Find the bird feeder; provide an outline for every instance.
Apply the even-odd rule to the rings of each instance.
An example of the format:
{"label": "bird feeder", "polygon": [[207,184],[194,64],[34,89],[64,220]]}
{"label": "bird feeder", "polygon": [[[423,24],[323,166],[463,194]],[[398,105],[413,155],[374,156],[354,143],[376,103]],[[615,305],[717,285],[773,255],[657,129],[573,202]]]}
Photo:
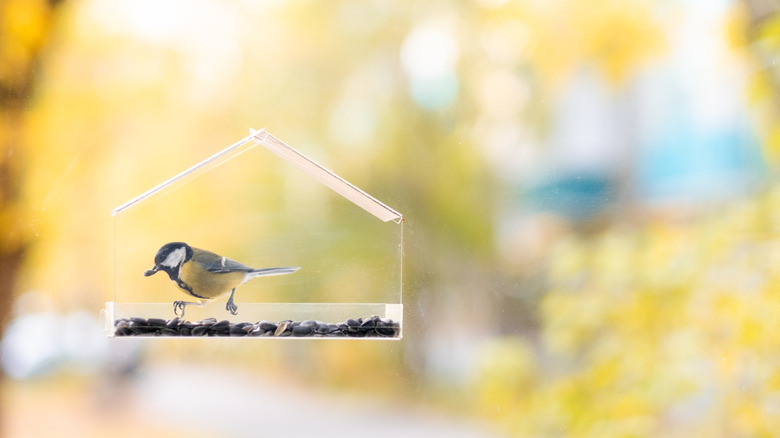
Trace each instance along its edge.
{"label": "bird feeder", "polygon": [[[403,240],[403,218],[401,214],[264,130],[250,130],[250,135],[114,209],[114,296],[105,309],[106,332],[110,337],[207,337],[224,336],[260,339],[401,339],[403,316],[401,299]],[[167,242],[181,242],[213,252],[255,268],[293,266],[301,268],[290,275],[259,277],[240,286],[235,293],[236,315],[226,309],[224,297],[199,307],[187,306],[184,318],[174,312],[174,301],[189,298],[164,274],[145,277],[144,272],[153,266],[156,252]]]}

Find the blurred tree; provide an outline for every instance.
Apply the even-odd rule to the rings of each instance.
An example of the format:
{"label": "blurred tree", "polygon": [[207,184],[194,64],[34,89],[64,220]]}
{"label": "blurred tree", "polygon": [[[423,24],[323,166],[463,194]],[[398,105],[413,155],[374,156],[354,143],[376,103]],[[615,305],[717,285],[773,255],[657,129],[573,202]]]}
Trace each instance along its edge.
{"label": "blurred tree", "polygon": [[776,167],[780,162],[780,92],[780,65],[777,64],[776,59],[780,51],[780,2],[769,0],[745,0],[744,3],[747,19],[739,21],[743,25],[735,27],[733,34],[733,43],[740,47],[747,46],[751,54],[757,62],[758,67],[751,77],[751,97],[755,106],[760,113],[759,119],[764,137],[763,142],[765,155],[770,164]]}
{"label": "blurred tree", "polygon": [[61,0],[5,0],[0,3],[0,231],[0,328],[0,335],[8,319],[19,268],[30,239],[30,217],[26,213],[21,195],[22,189],[20,182],[26,164],[23,129],[26,109],[33,94],[38,69],[53,27],[56,8],[61,4]]}

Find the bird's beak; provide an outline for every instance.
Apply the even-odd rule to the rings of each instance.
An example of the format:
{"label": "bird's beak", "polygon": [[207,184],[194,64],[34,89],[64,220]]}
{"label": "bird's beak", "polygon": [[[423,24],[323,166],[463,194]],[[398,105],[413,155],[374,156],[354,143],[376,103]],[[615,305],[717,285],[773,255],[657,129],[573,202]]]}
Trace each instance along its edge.
{"label": "bird's beak", "polygon": [[156,264],[153,268],[144,272],[144,276],[148,277],[155,274],[155,273],[159,271],[159,268]]}

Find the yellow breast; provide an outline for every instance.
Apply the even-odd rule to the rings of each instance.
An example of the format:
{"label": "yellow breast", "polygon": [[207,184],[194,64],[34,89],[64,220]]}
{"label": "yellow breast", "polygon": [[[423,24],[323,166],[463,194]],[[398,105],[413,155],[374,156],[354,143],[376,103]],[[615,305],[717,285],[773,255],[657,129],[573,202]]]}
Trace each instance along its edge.
{"label": "yellow breast", "polygon": [[[220,273],[216,274],[205,271],[199,263],[195,262],[186,263],[180,268],[179,277],[185,283],[192,289],[191,294],[197,298],[208,299],[213,299],[221,297],[229,293],[243,281],[245,273],[241,272]],[[188,294],[191,292],[185,290]]]}

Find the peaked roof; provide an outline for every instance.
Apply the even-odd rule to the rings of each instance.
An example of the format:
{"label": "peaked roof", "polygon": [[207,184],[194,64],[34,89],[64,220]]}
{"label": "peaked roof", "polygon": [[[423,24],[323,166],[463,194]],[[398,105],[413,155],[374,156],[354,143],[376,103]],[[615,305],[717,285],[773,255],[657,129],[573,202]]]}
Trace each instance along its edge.
{"label": "peaked roof", "polygon": [[189,179],[201,174],[250,149],[260,144],[283,159],[300,169],[345,198],[385,222],[392,220],[398,222],[402,221],[402,215],[388,206],[283,142],[263,129],[256,131],[250,128],[250,135],[201,162],[115,208],[112,213],[113,217],[150,198],[181,185]]}

